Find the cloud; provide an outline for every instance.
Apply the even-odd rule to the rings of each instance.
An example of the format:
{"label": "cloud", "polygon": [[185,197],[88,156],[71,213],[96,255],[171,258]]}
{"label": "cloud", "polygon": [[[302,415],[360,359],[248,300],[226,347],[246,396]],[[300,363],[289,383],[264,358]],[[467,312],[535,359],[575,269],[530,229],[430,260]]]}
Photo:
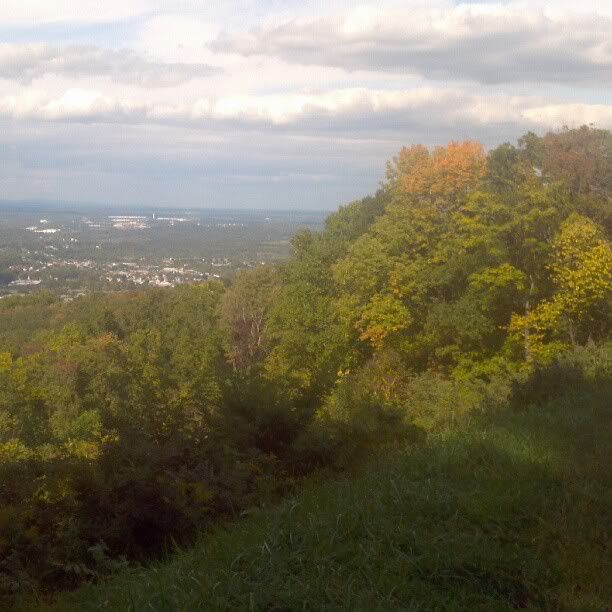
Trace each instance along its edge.
{"label": "cloud", "polygon": [[0,43],[0,78],[18,81],[23,84],[29,84],[36,79],[52,74],[77,78],[104,77],[116,82],[152,88],[174,86],[194,78],[210,76],[219,70],[206,64],[172,62],[166,63],[150,61],[130,50],[116,50],[90,46],[78,46],[56,47],[41,43],[23,44]]}
{"label": "cloud", "polygon": [[50,98],[39,92],[27,92],[20,95],[6,96],[0,99],[0,117],[21,120],[28,119],[65,122],[67,121],[113,123],[122,122],[133,123],[144,118],[147,111],[147,105],[127,100],[118,100],[95,91],[74,88],[55,98]]}
{"label": "cloud", "polygon": [[554,103],[537,98],[504,95],[481,95],[460,89],[424,87],[410,90],[371,90],[364,88],[349,88],[316,93],[286,93],[271,95],[247,95],[201,98],[189,103],[153,103],[146,99],[116,98],[93,90],[71,89],[56,98],[32,91],[0,98],[0,117],[5,119],[110,123],[183,125],[198,128],[235,128],[312,133],[348,133],[362,137],[376,131],[398,131],[412,129],[482,130],[507,125],[550,128],[560,127],[565,123],[594,123],[599,127],[612,128],[612,106],[598,104]]}
{"label": "cloud", "polygon": [[131,18],[159,8],[160,2],[155,0],[85,0],[3,0],[0,4],[0,23],[5,24],[32,25],[40,23],[63,22],[100,22]]}
{"label": "cloud", "polygon": [[469,80],[485,84],[522,82],[612,85],[612,16],[595,12],[571,13],[560,9],[554,11],[523,4],[466,4],[447,6],[433,4],[408,9],[378,8],[358,8],[340,17],[286,21],[280,24],[261,26],[239,33],[223,34],[210,47],[218,52],[277,57],[294,64],[341,67],[352,72],[357,70],[418,75],[437,80]]}
{"label": "cloud", "polygon": [[565,103],[567,104],[549,104],[527,109],[523,112],[524,118],[536,124],[556,128],[566,124],[574,126],[593,124],[597,127],[612,129],[612,106],[599,104]]}
{"label": "cloud", "polygon": [[612,110],[608,94],[612,81],[612,4],[595,0],[531,0],[520,3],[503,0],[426,0],[365,0],[371,7],[357,8],[354,0],[230,0],[219,4],[198,0],[1,0],[0,9],[0,125],[0,190],[5,198],[44,197],[129,202],[234,206],[333,206],[376,189],[386,161],[405,144],[420,142],[433,146],[454,139],[476,138],[488,146],[514,140],[528,130],[541,131],[586,123],[612,129]]}

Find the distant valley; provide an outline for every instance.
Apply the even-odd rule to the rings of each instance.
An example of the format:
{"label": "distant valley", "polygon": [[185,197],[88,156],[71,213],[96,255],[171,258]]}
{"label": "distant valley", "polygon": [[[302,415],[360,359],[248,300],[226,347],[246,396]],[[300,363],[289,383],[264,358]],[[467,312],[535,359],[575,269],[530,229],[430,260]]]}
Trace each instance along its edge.
{"label": "distant valley", "polygon": [[47,206],[15,206],[0,203],[0,296],[28,293],[43,288],[60,292],[67,298],[88,291],[116,291],[148,286],[169,287],[212,279],[229,279],[238,270],[286,259],[291,251],[290,238],[298,229],[305,228],[316,230],[322,228],[325,213],[304,211],[250,211],[150,209],[125,209],[91,208],[75,212]]}

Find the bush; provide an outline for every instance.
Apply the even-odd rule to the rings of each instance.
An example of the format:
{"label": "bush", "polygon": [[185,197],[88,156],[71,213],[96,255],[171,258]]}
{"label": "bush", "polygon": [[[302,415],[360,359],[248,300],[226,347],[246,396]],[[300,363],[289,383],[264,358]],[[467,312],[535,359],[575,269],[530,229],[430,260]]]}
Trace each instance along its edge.
{"label": "bush", "polygon": [[517,408],[525,408],[530,405],[546,403],[564,395],[581,392],[587,390],[596,390],[601,393],[612,393],[612,343],[598,345],[592,344],[585,346],[578,346],[557,356],[553,361],[548,364],[542,365],[538,364],[513,381],[511,396],[511,403]]}

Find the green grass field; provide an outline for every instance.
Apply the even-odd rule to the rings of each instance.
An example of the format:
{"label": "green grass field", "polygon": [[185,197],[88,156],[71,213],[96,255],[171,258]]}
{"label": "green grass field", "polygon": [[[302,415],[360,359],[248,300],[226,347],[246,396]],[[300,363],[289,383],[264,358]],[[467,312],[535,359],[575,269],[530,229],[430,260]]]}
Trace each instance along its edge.
{"label": "green grass field", "polygon": [[[174,552],[169,559],[145,569],[131,570],[106,583],[59,596],[48,609],[56,610],[458,610],[606,610],[612,601],[610,440],[612,432],[609,398],[583,394],[519,412],[504,412],[430,435],[424,441],[371,458],[366,467],[352,475],[309,483],[302,494],[273,507],[258,510],[238,521],[203,535],[192,549]],[[47,609],[39,603],[23,609]]]}

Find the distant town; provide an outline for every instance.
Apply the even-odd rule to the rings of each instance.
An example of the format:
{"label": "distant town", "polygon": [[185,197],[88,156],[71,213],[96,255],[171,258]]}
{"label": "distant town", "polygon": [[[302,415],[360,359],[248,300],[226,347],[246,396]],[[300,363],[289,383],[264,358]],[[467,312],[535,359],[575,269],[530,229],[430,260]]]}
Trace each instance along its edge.
{"label": "distant town", "polygon": [[36,208],[29,210],[0,206],[0,297],[31,292],[43,288],[58,291],[67,299],[88,291],[112,291],[133,289],[146,286],[171,287],[182,284],[229,278],[238,270],[282,260],[290,253],[290,238],[299,228],[320,229],[325,213],[293,213],[238,211],[188,211],[178,214],[174,211],[132,211],[108,213],[102,210],[89,210],[87,214]]}

